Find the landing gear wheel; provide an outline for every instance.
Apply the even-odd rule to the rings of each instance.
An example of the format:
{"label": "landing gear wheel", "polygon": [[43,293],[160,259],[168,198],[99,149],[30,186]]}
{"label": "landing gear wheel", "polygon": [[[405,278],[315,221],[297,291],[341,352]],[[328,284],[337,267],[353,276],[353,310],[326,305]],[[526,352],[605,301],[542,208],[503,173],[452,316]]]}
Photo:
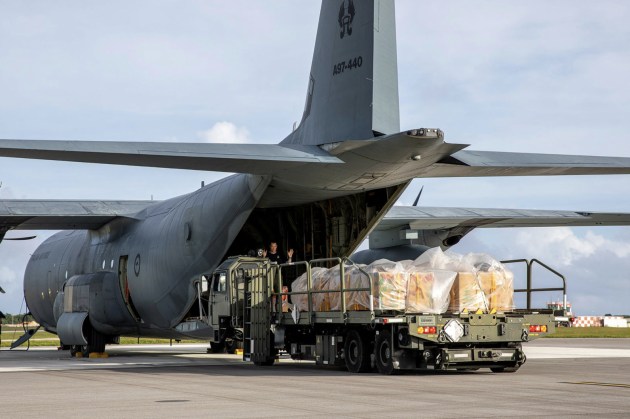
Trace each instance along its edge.
{"label": "landing gear wheel", "polygon": [[375,349],[375,361],[377,369],[379,373],[387,375],[395,374],[396,372],[393,365],[393,349],[391,339],[391,333],[388,331],[382,331],[376,336]]}
{"label": "landing gear wheel", "polygon": [[78,345],[72,345],[70,348],[70,354],[74,359],[78,353],[82,353],[82,346]]}
{"label": "landing gear wheel", "polygon": [[90,333],[88,339],[88,345],[85,347],[84,356],[88,358],[90,353],[104,353],[106,344],[106,336],[91,328]]}
{"label": "landing gear wheel", "polygon": [[225,348],[228,354],[235,354],[238,349],[242,349],[242,342],[235,339],[226,339],[225,344]]}
{"label": "landing gear wheel", "polygon": [[349,372],[356,373],[361,373],[369,371],[371,368],[370,352],[369,347],[365,338],[361,336],[359,332],[355,330],[352,330],[347,333],[344,349],[345,365]]}

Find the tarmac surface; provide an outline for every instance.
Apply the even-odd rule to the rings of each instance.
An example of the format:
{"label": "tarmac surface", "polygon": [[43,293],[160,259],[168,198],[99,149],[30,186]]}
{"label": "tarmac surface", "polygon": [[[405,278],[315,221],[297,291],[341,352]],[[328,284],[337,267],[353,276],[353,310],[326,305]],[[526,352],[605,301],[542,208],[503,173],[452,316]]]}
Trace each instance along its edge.
{"label": "tarmac surface", "polygon": [[66,418],[157,417],[358,417],[555,417],[630,417],[630,339],[543,339],[526,344],[527,363],[515,374],[495,374],[486,370],[464,372],[407,373],[395,376],[384,376],[376,373],[351,374],[340,368],[320,368],[309,362],[296,362],[285,358],[272,367],[256,367],[233,355],[209,355],[205,353],[206,345],[141,345],[108,347],[109,359],[71,359],[68,353],[49,348],[33,348],[29,350],[0,350],[0,417],[62,417]]}

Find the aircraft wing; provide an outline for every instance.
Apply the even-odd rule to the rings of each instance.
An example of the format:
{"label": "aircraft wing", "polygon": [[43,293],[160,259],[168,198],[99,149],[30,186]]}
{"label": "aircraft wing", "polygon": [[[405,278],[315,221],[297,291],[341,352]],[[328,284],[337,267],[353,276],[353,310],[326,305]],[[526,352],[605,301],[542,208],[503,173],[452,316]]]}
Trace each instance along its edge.
{"label": "aircraft wing", "polygon": [[156,201],[88,201],[36,200],[0,200],[0,242],[8,230],[16,229],[18,230],[97,229],[115,218],[122,217],[133,219],[136,214],[148,206],[156,203]]}
{"label": "aircraft wing", "polygon": [[[257,174],[264,175],[281,173],[285,178],[294,180],[302,176],[313,181],[313,176],[325,175],[331,171],[330,163],[338,167],[334,172],[349,171],[348,176],[365,172],[364,164],[371,167],[378,163],[380,171],[390,172],[391,177],[467,177],[490,176],[520,176],[630,174],[630,158],[462,150],[468,145],[445,143],[442,138],[418,138],[409,131],[368,140],[351,140],[339,143],[332,149],[325,150],[317,146],[282,144],[242,144],[89,141],[10,140],[0,140],[0,156],[7,157],[167,168]],[[422,156],[417,162],[411,156]]]}
{"label": "aircraft wing", "polygon": [[445,229],[463,226],[470,226],[478,228],[516,227],[583,226],[619,226],[630,225],[630,213],[609,213],[542,210],[509,209],[466,208],[394,206],[385,216],[378,225],[377,229],[389,229],[407,225],[414,229]]}
{"label": "aircraft wing", "polygon": [[379,248],[402,244],[414,239],[418,232],[418,238],[429,237],[425,233],[430,232],[442,242],[448,243],[449,239],[455,238],[449,242],[454,244],[465,235],[476,228],[542,227],[550,227],[565,226],[569,227],[586,226],[630,226],[630,213],[612,213],[511,209],[465,208],[393,206],[370,234],[370,248]]}
{"label": "aircraft wing", "polygon": [[504,152],[460,150],[432,165],[422,177],[474,177],[497,176],[533,176],[624,174],[630,173],[630,158],[589,156]]}
{"label": "aircraft wing", "polygon": [[285,169],[296,168],[307,164],[342,163],[342,161],[316,146],[264,144],[175,143],[161,142],[70,141],[25,140],[0,140],[0,156],[22,158],[138,166],[225,172],[260,174],[274,173],[280,164]]}

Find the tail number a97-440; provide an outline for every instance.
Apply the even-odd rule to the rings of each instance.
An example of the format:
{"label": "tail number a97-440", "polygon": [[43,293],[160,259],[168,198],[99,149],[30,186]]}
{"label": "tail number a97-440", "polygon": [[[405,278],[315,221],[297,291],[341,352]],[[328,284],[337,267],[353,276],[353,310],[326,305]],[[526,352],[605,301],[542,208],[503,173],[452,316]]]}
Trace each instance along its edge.
{"label": "tail number a97-440", "polygon": [[357,56],[359,57],[352,58],[346,61],[343,61],[333,66],[333,75],[343,74],[346,70],[352,70],[356,68],[360,68],[363,64],[363,60],[362,56]]}

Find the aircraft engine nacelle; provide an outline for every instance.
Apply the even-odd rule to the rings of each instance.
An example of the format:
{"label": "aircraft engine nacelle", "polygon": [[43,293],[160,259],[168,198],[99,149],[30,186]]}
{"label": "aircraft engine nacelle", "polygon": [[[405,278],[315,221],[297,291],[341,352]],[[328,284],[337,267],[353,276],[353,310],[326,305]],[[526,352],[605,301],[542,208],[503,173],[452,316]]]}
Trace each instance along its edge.
{"label": "aircraft engine nacelle", "polygon": [[360,251],[353,254],[350,258],[353,262],[367,265],[381,259],[385,259],[393,261],[414,260],[430,248],[422,245],[400,245],[391,247],[378,249],[369,249]]}
{"label": "aircraft engine nacelle", "polygon": [[440,247],[445,250],[457,244],[468,231],[457,231],[450,229],[420,230],[409,228],[398,230],[394,229],[390,230],[373,231],[369,237],[369,245],[370,249],[384,249],[407,245],[417,245],[426,246],[430,248],[436,247]]}
{"label": "aircraft engine nacelle", "polygon": [[356,263],[369,264],[380,259],[385,259],[395,261],[410,260],[414,260],[427,250],[434,247],[440,247],[445,250],[458,243],[464,235],[462,233],[446,229],[440,230],[415,230],[408,228],[400,230],[391,229],[393,230],[376,231],[372,232],[369,237],[369,243],[370,249],[358,252],[352,255],[351,259]]}
{"label": "aircraft engine nacelle", "polygon": [[58,294],[57,298],[63,298],[63,313],[57,318],[57,332],[62,342],[69,345],[86,345],[86,338],[92,329],[104,335],[119,335],[125,333],[132,333],[136,331],[134,318],[127,309],[120,290],[118,276],[111,272],[98,272],[96,273],[72,276],[68,281],[63,292]]}

